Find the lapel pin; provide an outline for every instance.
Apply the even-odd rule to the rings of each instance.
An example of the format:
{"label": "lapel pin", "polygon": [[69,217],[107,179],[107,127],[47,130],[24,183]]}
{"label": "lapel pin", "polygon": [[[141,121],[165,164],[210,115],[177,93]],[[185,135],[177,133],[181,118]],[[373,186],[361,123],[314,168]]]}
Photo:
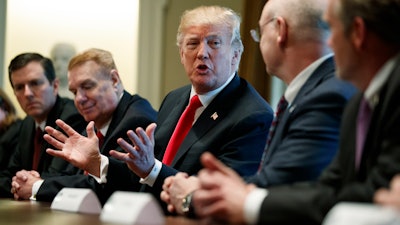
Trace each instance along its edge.
{"label": "lapel pin", "polygon": [[218,116],[217,112],[214,112],[211,116],[212,119],[215,120],[219,117]]}
{"label": "lapel pin", "polygon": [[294,105],[289,108],[289,112],[291,113],[295,110],[296,106],[297,105]]}

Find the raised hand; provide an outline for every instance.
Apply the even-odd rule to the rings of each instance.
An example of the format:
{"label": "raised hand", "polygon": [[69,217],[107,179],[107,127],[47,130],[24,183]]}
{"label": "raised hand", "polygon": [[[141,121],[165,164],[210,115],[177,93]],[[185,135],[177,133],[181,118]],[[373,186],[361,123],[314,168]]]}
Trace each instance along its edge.
{"label": "raised hand", "polygon": [[133,144],[133,145],[124,140],[125,139],[119,138],[117,141],[121,148],[125,150],[128,153],[123,153],[113,150],[110,151],[110,155],[116,158],[125,162],[131,171],[132,171],[140,177],[143,178],[147,177],[153,167],[155,163],[154,154],[154,143],[155,145],[154,136],[154,132],[156,128],[156,124],[152,123],[147,127],[145,132],[141,127],[136,129],[136,132],[130,130],[127,132],[127,136]]}
{"label": "raised hand", "polygon": [[96,176],[100,176],[100,168],[101,158],[98,145],[99,140],[95,133],[94,126],[94,122],[92,121],[87,125],[86,129],[88,137],[82,135],[77,132],[71,127],[60,119],[55,122],[66,134],[66,135],[59,131],[49,126],[48,125],[45,129],[48,134],[44,134],[44,139],[50,144],[57,149],[48,148],[46,151],[47,153],[56,157],[59,157],[71,163],[71,164]]}

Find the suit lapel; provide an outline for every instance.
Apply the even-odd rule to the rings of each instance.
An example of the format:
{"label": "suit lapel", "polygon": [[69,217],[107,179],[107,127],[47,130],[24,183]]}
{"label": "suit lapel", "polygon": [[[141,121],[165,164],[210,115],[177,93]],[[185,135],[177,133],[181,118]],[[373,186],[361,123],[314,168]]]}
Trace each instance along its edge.
{"label": "suit lapel", "polygon": [[316,69],[307,80],[301,88],[292,103],[284,113],[279,123],[279,126],[277,127],[273,138],[268,149],[266,163],[269,159],[269,157],[280,143],[283,135],[284,135],[285,131],[287,125],[285,124],[289,123],[290,115],[295,112],[298,105],[301,107],[302,101],[305,97],[307,95],[320,83],[325,79],[329,78],[330,76],[334,76],[333,72],[334,70],[334,65],[333,56],[327,59],[319,66]]}
{"label": "suit lapel", "polygon": [[367,176],[367,170],[374,165],[375,161],[377,158],[382,148],[379,144],[382,139],[381,134],[385,132],[386,125],[393,114],[398,106],[398,103],[399,91],[398,87],[400,86],[400,65],[399,63],[400,59],[400,55],[396,60],[396,65],[385,84],[381,89],[380,93],[376,96],[376,100],[377,104],[374,108],[379,110],[374,110],[372,116],[370,125],[368,129],[365,145],[360,167],[362,169],[360,172],[360,176],[363,177]]}
{"label": "suit lapel", "polygon": [[182,143],[178,151],[171,164],[173,167],[191,147],[191,146],[203,136],[211,129],[224,119],[230,111],[236,97],[240,92],[240,79],[237,74],[233,79],[213,100],[203,112],[197,120],[193,125],[193,126]]}

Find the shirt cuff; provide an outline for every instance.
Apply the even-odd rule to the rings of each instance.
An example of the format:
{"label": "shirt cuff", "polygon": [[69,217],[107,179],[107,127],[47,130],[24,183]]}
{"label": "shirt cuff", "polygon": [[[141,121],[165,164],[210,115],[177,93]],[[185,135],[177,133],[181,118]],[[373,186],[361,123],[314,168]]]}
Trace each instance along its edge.
{"label": "shirt cuff", "polygon": [[45,180],[39,180],[35,182],[34,183],[32,186],[32,197],[31,195],[30,200],[35,201],[36,201],[36,197],[37,193],[44,181]]}
{"label": "shirt cuff", "polygon": [[100,177],[98,177],[89,173],[89,175],[95,179],[99,184],[102,184],[107,183],[107,179],[106,179],[108,171],[109,161],[108,157],[104,156],[105,155],[100,155],[101,157],[100,173]]}
{"label": "shirt cuff", "polygon": [[150,173],[147,177],[139,179],[141,184],[146,184],[150,186],[151,187],[153,186],[160,172],[162,167],[162,163],[159,160],[155,159],[155,163]]}
{"label": "shirt cuff", "polygon": [[245,200],[244,209],[244,217],[246,224],[257,224],[259,217],[261,206],[263,201],[268,194],[268,190],[266,189],[257,188],[248,194],[248,195]]}

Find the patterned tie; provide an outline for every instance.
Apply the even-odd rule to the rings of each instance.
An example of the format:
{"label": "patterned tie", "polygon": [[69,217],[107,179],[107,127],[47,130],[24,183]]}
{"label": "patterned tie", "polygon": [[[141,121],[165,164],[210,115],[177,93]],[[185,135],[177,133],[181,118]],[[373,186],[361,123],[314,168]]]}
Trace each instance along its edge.
{"label": "patterned tie", "polygon": [[172,135],[164,155],[162,162],[167,165],[170,165],[172,162],[174,157],[182,142],[192,126],[194,119],[195,113],[198,108],[202,106],[202,105],[197,95],[194,95],[191,99],[189,105],[185,110],[181,116]]}
{"label": "patterned tie", "polygon": [[361,162],[362,154],[364,146],[368,128],[369,126],[372,114],[372,111],[366,99],[364,98],[363,97],[360,103],[358,115],[357,120],[357,129],[356,133],[357,135],[356,144],[356,148],[355,165],[357,170],[358,170]]}
{"label": "patterned tie", "polygon": [[288,103],[283,95],[280,99],[278,103],[274,118],[271,124],[269,132],[267,139],[266,144],[262,157],[258,170],[258,172],[260,171],[265,160],[269,146],[273,137],[277,126],[279,122],[280,121],[284,111],[285,111],[288,105]]}
{"label": "patterned tie", "polygon": [[40,159],[41,150],[43,139],[43,133],[40,127],[37,127],[36,132],[35,130],[34,143],[34,151],[32,165],[32,169],[34,170],[38,170],[39,163]]}

